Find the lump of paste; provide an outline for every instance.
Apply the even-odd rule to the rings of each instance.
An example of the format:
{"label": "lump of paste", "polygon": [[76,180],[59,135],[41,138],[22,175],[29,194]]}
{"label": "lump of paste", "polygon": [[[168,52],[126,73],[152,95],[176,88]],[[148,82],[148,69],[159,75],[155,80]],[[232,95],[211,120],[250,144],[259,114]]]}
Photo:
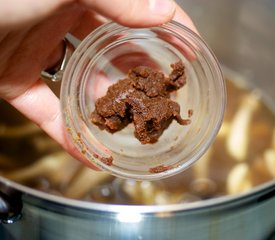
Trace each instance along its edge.
{"label": "lump of paste", "polygon": [[129,70],[127,78],[120,80],[108,88],[106,95],[98,99],[95,104],[95,109],[91,114],[91,121],[101,129],[104,129],[112,133],[116,132],[126,127],[129,123],[133,123],[135,130],[134,135],[142,144],[155,143],[169,125],[175,119],[180,125],[186,125],[190,123],[190,119],[182,119],[180,115],[180,107],[178,103],[170,99],[170,93],[184,86],[186,82],[185,69],[184,64],[180,61],[171,65],[172,70],[167,78],[162,72],[143,66],[139,66]]}

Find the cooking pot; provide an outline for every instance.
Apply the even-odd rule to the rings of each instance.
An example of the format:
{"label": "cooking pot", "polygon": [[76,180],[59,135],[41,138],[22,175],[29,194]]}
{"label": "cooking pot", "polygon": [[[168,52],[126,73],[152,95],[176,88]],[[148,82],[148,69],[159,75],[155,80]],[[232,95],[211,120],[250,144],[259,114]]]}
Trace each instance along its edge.
{"label": "cooking pot", "polygon": [[[188,203],[154,206],[134,206],[103,204],[79,201],[51,195],[28,188],[0,176],[0,211],[0,216],[2,223],[0,227],[0,239],[119,239],[221,239],[225,240],[238,239],[275,239],[275,181],[268,182],[255,188],[249,192],[233,196],[225,196],[193,203]],[[274,43],[275,39],[275,0],[258,1],[254,0],[210,0],[206,1],[198,0],[177,1],[191,15],[202,35],[211,47],[222,64],[264,92],[267,102],[274,111],[275,101],[275,84],[273,80],[275,73],[274,63],[275,51]]]}

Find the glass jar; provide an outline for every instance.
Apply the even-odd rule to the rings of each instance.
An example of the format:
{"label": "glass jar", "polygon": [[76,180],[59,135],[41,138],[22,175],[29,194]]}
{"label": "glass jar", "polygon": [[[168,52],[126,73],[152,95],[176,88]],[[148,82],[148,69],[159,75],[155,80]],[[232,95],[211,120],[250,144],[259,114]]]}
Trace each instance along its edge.
{"label": "glass jar", "polygon": [[[83,155],[99,168],[119,177],[141,180],[155,180],[176,174],[187,168],[202,156],[214,139],[219,130],[223,118],[226,99],[226,94],[224,80],[217,60],[211,51],[199,36],[184,26],[176,22],[171,22],[164,25],[148,28],[130,28],[121,26],[115,23],[110,23],[103,25],[90,34],[82,41],[73,54],[64,72],[61,91],[61,103],[66,127],[76,146]],[[134,128],[131,124],[122,130],[112,134],[104,130],[100,130],[97,126],[92,123],[90,117],[95,108],[95,101],[107,91],[108,86],[117,81],[125,78],[129,69],[136,66],[143,65],[152,67],[161,71],[168,75],[171,70],[169,65],[180,60],[185,64],[187,82],[185,86],[173,93],[173,98],[181,107],[181,117],[186,118],[192,109],[191,124],[183,126],[173,121],[155,144],[141,144],[134,136]]]}

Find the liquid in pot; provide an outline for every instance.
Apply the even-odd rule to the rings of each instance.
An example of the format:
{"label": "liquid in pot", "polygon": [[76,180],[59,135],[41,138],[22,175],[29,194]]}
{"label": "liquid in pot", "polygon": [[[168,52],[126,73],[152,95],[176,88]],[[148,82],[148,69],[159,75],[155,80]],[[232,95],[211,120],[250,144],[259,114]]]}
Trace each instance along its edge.
{"label": "liquid in pot", "polygon": [[87,168],[72,158],[65,152],[51,139],[36,126],[27,120],[7,104],[3,102],[0,103],[0,174],[9,179],[35,189],[51,194],[88,201],[121,204],[166,204],[197,201],[227,195],[243,193],[258,185],[275,179],[275,117],[273,112],[265,105],[260,93],[255,89],[241,86],[233,81],[227,80],[227,92],[228,98],[224,122],[216,139],[205,155],[190,168],[182,173],[166,179],[150,182],[145,181],[141,182],[116,178],[104,172],[96,172]]}

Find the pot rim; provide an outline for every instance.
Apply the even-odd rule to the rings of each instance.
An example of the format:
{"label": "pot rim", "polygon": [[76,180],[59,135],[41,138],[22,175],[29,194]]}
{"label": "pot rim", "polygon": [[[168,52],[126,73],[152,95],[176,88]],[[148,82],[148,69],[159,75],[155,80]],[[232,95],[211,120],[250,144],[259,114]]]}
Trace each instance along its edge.
{"label": "pot rim", "polygon": [[[58,196],[39,191],[12,181],[0,176],[0,182],[4,183],[8,187],[13,188],[19,191],[24,195],[39,200],[51,202],[53,203],[84,210],[85,209],[112,213],[116,213],[131,209],[131,211],[142,213],[149,213],[178,212],[194,210],[199,210],[212,207],[224,206],[226,204],[233,204],[237,202],[245,202],[245,206],[248,206],[249,204],[258,203],[264,200],[271,198],[275,198],[275,180],[270,181],[255,187],[251,191],[244,193],[236,195],[229,195],[211,199],[190,203],[184,203],[161,205],[130,205],[108,204],[104,203],[88,202],[80,200],[71,199],[60,196]],[[264,199],[260,199],[261,196],[264,196]],[[255,195],[259,196],[255,200]],[[268,195],[272,192],[271,196]]]}

